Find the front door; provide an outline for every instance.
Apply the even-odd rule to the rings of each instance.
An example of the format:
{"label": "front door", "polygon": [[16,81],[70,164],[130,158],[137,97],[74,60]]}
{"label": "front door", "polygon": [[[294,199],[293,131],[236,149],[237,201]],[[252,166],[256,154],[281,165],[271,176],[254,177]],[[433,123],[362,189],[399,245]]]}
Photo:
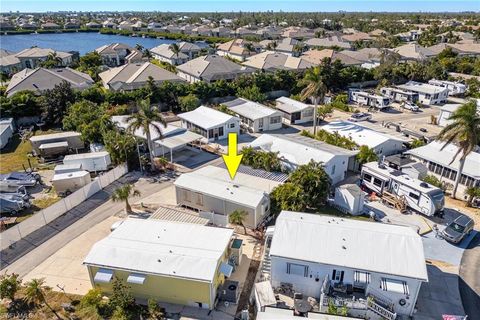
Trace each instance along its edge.
{"label": "front door", "polygon": [[295,124],[296,121],[301,119],[301,113],[299,112],[295,112],[291,114],[291,123],[294,124]]}

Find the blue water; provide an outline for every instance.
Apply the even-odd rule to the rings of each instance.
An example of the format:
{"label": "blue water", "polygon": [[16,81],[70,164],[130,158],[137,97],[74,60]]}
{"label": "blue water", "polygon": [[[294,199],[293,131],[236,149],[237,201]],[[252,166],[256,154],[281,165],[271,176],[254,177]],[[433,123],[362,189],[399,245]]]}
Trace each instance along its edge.
{"label": "blue water", "polygon": [[133,47],[137,44],[141,45],[145,48],[150,49],[161,44],[174,42],[173,40],[133,37],[117,35],[109,35],[97,33],[57,33],[53,34],[33,34],[11,35],[4,35],[0,36],[0,48],[17,52],[30,47],[35,46],[43,48],[51,48],[60,51],[78,51],[81,55],[94,50],[102,45],[119,42],[129,45]]}

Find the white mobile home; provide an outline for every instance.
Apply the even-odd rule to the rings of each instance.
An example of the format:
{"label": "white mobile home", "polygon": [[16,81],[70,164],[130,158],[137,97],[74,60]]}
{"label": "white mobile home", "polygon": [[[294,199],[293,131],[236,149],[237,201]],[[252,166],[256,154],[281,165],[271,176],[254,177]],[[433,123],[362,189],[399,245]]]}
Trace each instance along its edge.
{"label": "white mobile home", "polygon": [[416,103],[419,99],[419,94],[415,92],[408,91],[397,88],[389,87],[382,87],[380,90],[381,94],[391,99],[391,101],[398,102],[409,102]]}
{"label": "white mobile home", "polygon": [[91,172],[104,171],[108,170],[111,166],[111,161],[110,154],[104,150],[100,152],[95,152],[78,154],[66,155],[63,160],[63,165],[76,165],[80,164],[83,170]]}
{"label": "white mobile home", "polygon": [[404,144],[407,140],[403,141],[396,137],[383,133],[379,132],[359,124],[347,121],[333,121],[325,125],[320,128],[331,133],[337,133],[344,137],[349,138],[359,146],[365,145],[374,150],[379,157],[398,153],[404,150]]}
{"label": "white mobile home", "polygon": [[446,104],[440,107],[440,111],[437,122],[438,125],[444,127],[451,123],[451,119],[450,121],[449,119],[454,112],[462,105],[460,104]]}
{"label": "white mobile home", "polygon": [[[353,220],[323,215],[282,211],[278,217],[275,224],[269,252],[271,263],[271,283],[273,287],[291,286],[295,292],[321,300],[329,296],[331,292],[342,292],[344,296],[352,301],[353,296],[357,297],[356,302],[365,304],[365,310],[380,307],[384,313],[386,319],[394,319],[397,315],[412,316],[422,282],[427,282],[428,278],[422,241],[420,236],[410,227]],[[364,301],[357,299],[362,293],[365,297]]]}
{"label": "white mobile home", "polygon": [[445,200],[443,191],[436,187],[420,180],[411,177],[407,174],[389,167],[384,164],[380,164],[376,162],[372,162],[363,164],[361,174],[362,184],[370,190],[380,195],[386,192],[393,194],[399,197],[404,197],[408,207],[417,212],[428,216],[432,216],[443,212]]}
{"label": "white mobile home", "polygon": [[439,80],[433,79],[428,81],[428,84],[435,86],[441,87],[442,88],[446,88],[449,90],[448,94],[452,96],[458,95],[462,95],[466,92],[467,86],[459,82],[455,82],[443,80]]}
{"label": "white mobile home", "polygon": [[276,108],[282,112],[284,121],[288,124],[298,124],[313,121],[314,106],[305,104],[299,101],[285,97],[281,97],[276,100]]}
{"label": "white mobile home", "polygon": [[[63,132],[43,135],[33,136],[29,139],[31,143],[33,150],[35,154],[40,155],[52,154],[51,150],[55,151],[54,153],[59,154],[68,151],[68,149],[78,150],[84,148],[84,143],[81,138],[81,134],[77,132],[67,131],[69,132]],[[57,153],[57,152],[56,150],[61,151]]]}
{"label": "white mobile home", "polygon": [[349,90],[349,96],[350,100],[358,104],[380,109],[388,108],[390,103],[390,98],[382,96],[373,94],[365,91],[355,90]]}
{"label": "white mobile home", "polygon": [[201,135],[209,142],[225,139],[228,137],[228,133],[235,133],[239,134],[240,130],[240,119],[211,108],[203,106],[201,106],[192,111],[180,114],[177,116],[181,119],[182,127],[192,131]]}
{"label": "white mobile home", "polygon": [[14,131],[13,118],[4,119],[0,119],[0,149],[3,149],[8,143],[13,135]]}
{"label": "white mobile home", "polygon": [[239,98],[222,104],[228,107],[228,109],[235,113],[237,117],[239,117],[243,126],[246,127],[249,132],[259,132],[275,130],[282,128],[282,113],[258,103],[243,98]]}
{"label": "white mobile home", "polygon": [[428,84],[412,81],[410,81],[405,84],[397,86],[399,88],[408,91],[418,93],[419,102],[426,105],[433,105],[437,104],[446,103],[448,98],[449,93],[449,89]]}
{"label": "white mobile home", "polygon": [[249,144],[253,148],[268,152],[278,152],[278,155],[286,169],[292,170],[301,165],[308,164],[311,160],[322,163],[326,172],[331,179],[333,184],[335,184],[343,180],[345,177],[347,170],[355,168],[355,156],[357,152],[344,149],[313,139],[298,135],[264,134]]}

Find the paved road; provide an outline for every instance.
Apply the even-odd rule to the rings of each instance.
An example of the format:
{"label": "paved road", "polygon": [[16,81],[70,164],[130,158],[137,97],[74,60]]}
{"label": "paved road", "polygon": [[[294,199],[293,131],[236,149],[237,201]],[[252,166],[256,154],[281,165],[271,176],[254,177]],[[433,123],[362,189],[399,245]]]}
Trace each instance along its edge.
{"label": "paved road", "polygon": [[475,320],[480,319],[480,233],[477,233],[474,239],[470,242],[463,255],[460,267],[459,288],[463,306],[467,315],[469,316],[468,320]]}
{"label": "paved road", "polygon": [[[83,202],[81,209],[79,205],[66,214],[56,219],[52,223],[31,235],[27,239],[17,243],[14,248],[6,252],[2,252],[2,271],[6,270],[17,273],[21,276],[25,275],[66,244],[93,226],[120,211],[124,208],[124,203],[112,202],[109,198],[114,189],[126,181],[129,177],[121,179],[94,195],[88,203]],[[140,201],[144,198],[170,185],[170,183],[149,183],[144,180],[136,184],[136,188],[142,192],[141,198],[135,198]]]}

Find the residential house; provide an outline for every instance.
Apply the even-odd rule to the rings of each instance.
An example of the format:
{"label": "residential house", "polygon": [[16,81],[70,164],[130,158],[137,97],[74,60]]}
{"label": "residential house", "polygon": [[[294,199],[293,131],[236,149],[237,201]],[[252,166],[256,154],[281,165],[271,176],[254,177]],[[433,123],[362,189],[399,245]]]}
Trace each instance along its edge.
{"label": "residential house", "polygon": [[322,63],[323,59],[328,58],[333,62],[338,59],[343,64],[347,66],[359,66],[363,64],[362,61],[356,59],[348,55],[346,55],[342,52],[337,52],[331,49],[324,49],[320,50],[312,49],[314,50],[309,50],[303,53],[301,57],[313,64],[318,65]]}
{"label": "residential house", "polygon": [[395,33],[395,37],[399,38],[402,42],[408,42],[417,41],[423,32],[422,30],[411,30],[409,31],[396,34]]}
{"label": "residential house", "polygon": [[356,123],[345,121],[333,121],[325,125],[321,126],[321,129],[331,133],[337,133],[343,137],[351,139],[354,142],[359,146],[365,145],[374,150],[374,151],[379,157],[386,156],[401,152],[405,149],[404,144],[407,140],[400,140],[399,138],[382,133]]}
{"label": "residential house", "polygon": [[179,114],[178,116],[181,120],[182,127],[192,131],[201,135],[209,142],[225,139],[228,137],[228,133],[240,133],[240,119],[209,107],[201,106],[192,111]]}
{"label": "residential house", "polygon": [[327,174],[334,185],[345,179],[346,172],[349,168],[353,170],[356,166],[355,159],[355,155],[359,152],[355,151],[351,151],[331,145],[321,141],[299,135],[271,134],[263,134],[249,144],[252,148],[261,150],[267,152],[277,152],[280,159],[284,167],[289,170],[295,170],[298,166],[308,164],[310,161],[321,162]]}
{"label": "residential house", "polygon": [[15,54],[15,57],[19,59],[21,64],[22,68],[31,68],[29,69],[40,67],[41,63],[47,60],[49,56],[54,54],[59,61],[58,62],[59,66],[65,67],[71,65],[74,59],[74,54],[69,52],[55,51],[57,50],[34,47],[33,48],[25,49]]}
{"label": "residential house", "polygon": [[156,47],[155,47],[150,50],[151,53],[154,58],[160,61],[166,62],[172,65],[179,65],[184,63],[188,61],[190,57],[182,52],[174,53],[171,49],[169,44],[162,44]]}
{"label": "residential house", "polygon": [[183,206],[200,212],[202,216],[213,215],[214,219],[222,225],[228,224],[230,214],[235,210],[247,212],[244,223],[245,226],[254,229],[270,214],[270,202],[269,193],[277,186],[284,182],[288,176],[280,173],[269,173],[262,170],[257,170],[241,165],[233,180],[232,180],[226,168],[222,166],[214,166],[210,165],[191,172],[182,174],[174,183],[175,187],[177,205]]}
{"label": "residential house", "polygon": [[80,23],[76,21],[68,21],[64,23],[63,28],[66,29],[80,29]]}
{"label": "residential house", "polygon": [[[422,283],[428,282],[428,277],[422,240],[415,230],[407,226],[345,219],[324,215],[282,211],[277,218],[275,226],[270,229],[273,235],[267,237],[267,248],[270,270],[270,281],[273,288],[288,287],[306,297],[312,297],[320,301],[321,311],[326,312],[332,292],[343,292],[342,296],[334,299],[349,302],[348,314],[363,312],[363,317],[368,315],[379,317],[378,312],[386,319],[394,319],[398,316],[413,316],[415,307]],[[355,308],[354,299],[361,308]],[[312,250],[312,244],[318,247]]]}
{"label": "residential house", "polygon": [[69,83],[72,89],[83,90],[92,86],[95,83],[89,75],[67,67],[67,68],[50,69],[42,68],[30,69],[26,68],[19,72],[13,75],[12,79],[11,79],[5,92],[8,97],[19,91],[28,90],[39,94],[54,88],[55,86],[65,82]]}
{"label": "residential house", "polygon": [[228,263],[230,253],[229,248],[234,230],[226,228],[219,228],[190,223],[177,222],[154,219],[143,219],[127,218],[105,238],[95,243],[83,262],[87,269],[92,287],[100,290],[105,294],[109,295],[113,294],[112,282],[116,279],[129,286],[129,290],[135,299],[142,301],[146,301],[150,299],[161,302],[213,310],[219,288],[225,280],[232,272],[232,267]]}
{"label": "residential house", "polygon": [[419,94],[418,95],[418,101],[423,104],[428,105],[433,105],[437,104],[446,103],[448,99],[448,95],[449,91],[448,88],[445,88],[423,83],[412,81],[410,81],[405,84],[396,86],[401,89]]}
{"label": "residential house", "polygon": [[118,27],[118,26],[115,22],[108,20],[102,23],[103,28],[113,29],[117,29]]}
{"label": "residential house", "polygon": [[240,27],[236,29],[235,29],[234,33],[236,36],[242,38],[240,37],[251,36],[255,36],[256,34],[256,30],[249,28],[251,27],[245,26],[244,27]]}
{"label": "residential house", "polygon": [[86,22],[85,26],[90,29],[98,29],[102,28],[102,24],[99,23],[94,21],[92,21],[87,23]]}
{"label": "residential house", "polygon": [[313,38],[309,39],[304,42],[307,47],[310,48],[334,48],[351,49],[351,44],[340,37],[338,36],[328,36],[330,37],[320,38]]}
{"label": "residential house", "polygon": [[47,22],[42,24],[41,23],[41,28],[44,30],[52,30],[61,29],[61,26],[55,23],[51,22]]}
{"label": "residential house", "polygon": [[449,119],[454,112],[462,105],[460,104],[446,104],[440,107],[440,112],[437,120],[437,124],[440,126],[444,127],[451,123],[453,121]]}
{"label": "residential house", "polygon": [[395,48],[390,50],[400,56],[401,61],[422,61],[430,58],[436,55],[435,53],[426,48],[421,46],[416,43],[410,43]]}
{"label": "residential house", "polygon": [[[248,57],[253,55],[259,52],[261,48],[260,45],[253,42],[242,39],[236,39],[220,44],[217,49],[217,54],[220,56],[225,56],[233,58],[238,60],[242,62]],[[250,51],[249,46],[251,46]]]}
{"label": "residential house", "polygon": [[25,22],[20,24],[19,23],[19,27],[22,29],[27,30],[36,30],[38,27],[36,23],[32,22]]}
{"label": "residential house", "polygon": [[121,43],[113,43],[108,45],[104,45],[94,50],[100,55],[102,59],[102,63],[107,66],[114,67],[122,65],[127,62],[126,57],[133,52],[137,50],[136,49],[128,45]]}
{"label": "residential house", "polygon": [[246,128],[248,132],[259,132],[277,130],[282,128],[282,113],[274,109],[265,106],[259,103],[242,98],[238,98],[232,101],[222,103],[239,118],[240,118],[242,126]]}
{"label": "residential house", "polygon": [[282,112],[283,118],[285,123],[290,124],[299,124],[307,122],[313,121],[313,111],[314,113],[313,105],[309,105],[299,101],[286,97],[281,97],[276,99],[276,108]]}
{"label": "residential house", "polygon": [[129,63],[119,67],[112,68],[99,74],[105,88],[115,91],[128,91],[137,89],[145,86],[149,80],[149,78],[152,78],[156,85],[161,85],[164,81],[175,82],[182,82],[184,80],[175,74],[149,62],[145,62],[143,63]]}
{"label": "residential house", "polygon": [[371,69],[379,66],[382,60],[383,54],[381,49],[375,48],[364,48],[355,51],[351,50],[344,50],[340,52],[343,56],[348,56],[357,61],[361,62],[360,66],[367,69]]}
{"label": "residential house", "polygon": [[295,26],[291,26],[284,29],[282,35],[283,39],[284,38],[305,39],[314,38],[315,34],[314,30],[308,28]]}
{"label": "residential house", "polygon": [[223,57],[216,55],[208,55],[204,56],[201,56],[187,62],[177,67],[177,74],[184,79],[191,83],[200,81],[211,82],[223,79],[228,81],[233,80],[242,75],[253,73],[254,69],[237,64]]}
{"label": "residential house", "polygon": [[1,49],[0,50],[0,71],[2,74],[11,75],[17,72],[22,69],[22,65],[20,61],[16,56],[16,53],[7,50]]}
{"label": "residential house", "polygon": [[264,39],[280,39],[283,31],[278,28],[273,26],[267,26],[259,29],[256,32],[257,35]]}
{"label": "residential house", "polygon": [[382,29],[376,29],[368,33],[371,37],[384,37],[388,35],[389,33],[386,31]]}
{"label": "residential house", "polygon": [[13,135],[15,131],[13,120],[13,118],[0,118],[0,149],[3,149],[8,143]]}
{"label": "residential house", "polygon": [[192,29],[192,34],[200,36],[211,36],[212,34],[212,33],[211,29],[205,26],[199,26]]}
{"label": "residential house", "polygon": [[[448,144],[445,146],[446,143],[441,141],[434,141],[424,146],[406,151],[405,153],[411,156],[411,158],[424,164],[428,167],[429,173],[438,177],[441,181],[451,185],[453,185],[455,181],[459,167],[460,162],[461,152],[457,146],[453,144]],[[462,196],[468,187],[480,187],[480,153],[476,149],[466,157],[460,180],[458,191]],[[460,155],[456,156],[459,153],[460,151]]]}
{"label": "residential house", "polygon": [[211,29],[212,36],[217,37],[230,37],[231,33],[232,35],[232,30],[228,28],[221,26]]}
{"label": "residential house", "polygon": [[374,38],[367,33],[361,32],[355,32],[355,33],[343,35],[340,37],[345,41],[350,43],[361,42],[369,42],[374,40]]}
{"label": "residential house", "polygon": [[186,42],[182,41],[184,42],[181,42],[177,43],[180,50],[183,54],[187,55],[189,60],[194,58],[198,56],[202,49],[201,47],[194,43]]}
{"label": "residential house", "polygon": [[279,70],[303,71],[315,65],[309,61],[305,58],[300,57],[296,57],[283,53],[270,51],[266,51],[250,57],[242,64],[260,70],[268,72],[274,72]]}

